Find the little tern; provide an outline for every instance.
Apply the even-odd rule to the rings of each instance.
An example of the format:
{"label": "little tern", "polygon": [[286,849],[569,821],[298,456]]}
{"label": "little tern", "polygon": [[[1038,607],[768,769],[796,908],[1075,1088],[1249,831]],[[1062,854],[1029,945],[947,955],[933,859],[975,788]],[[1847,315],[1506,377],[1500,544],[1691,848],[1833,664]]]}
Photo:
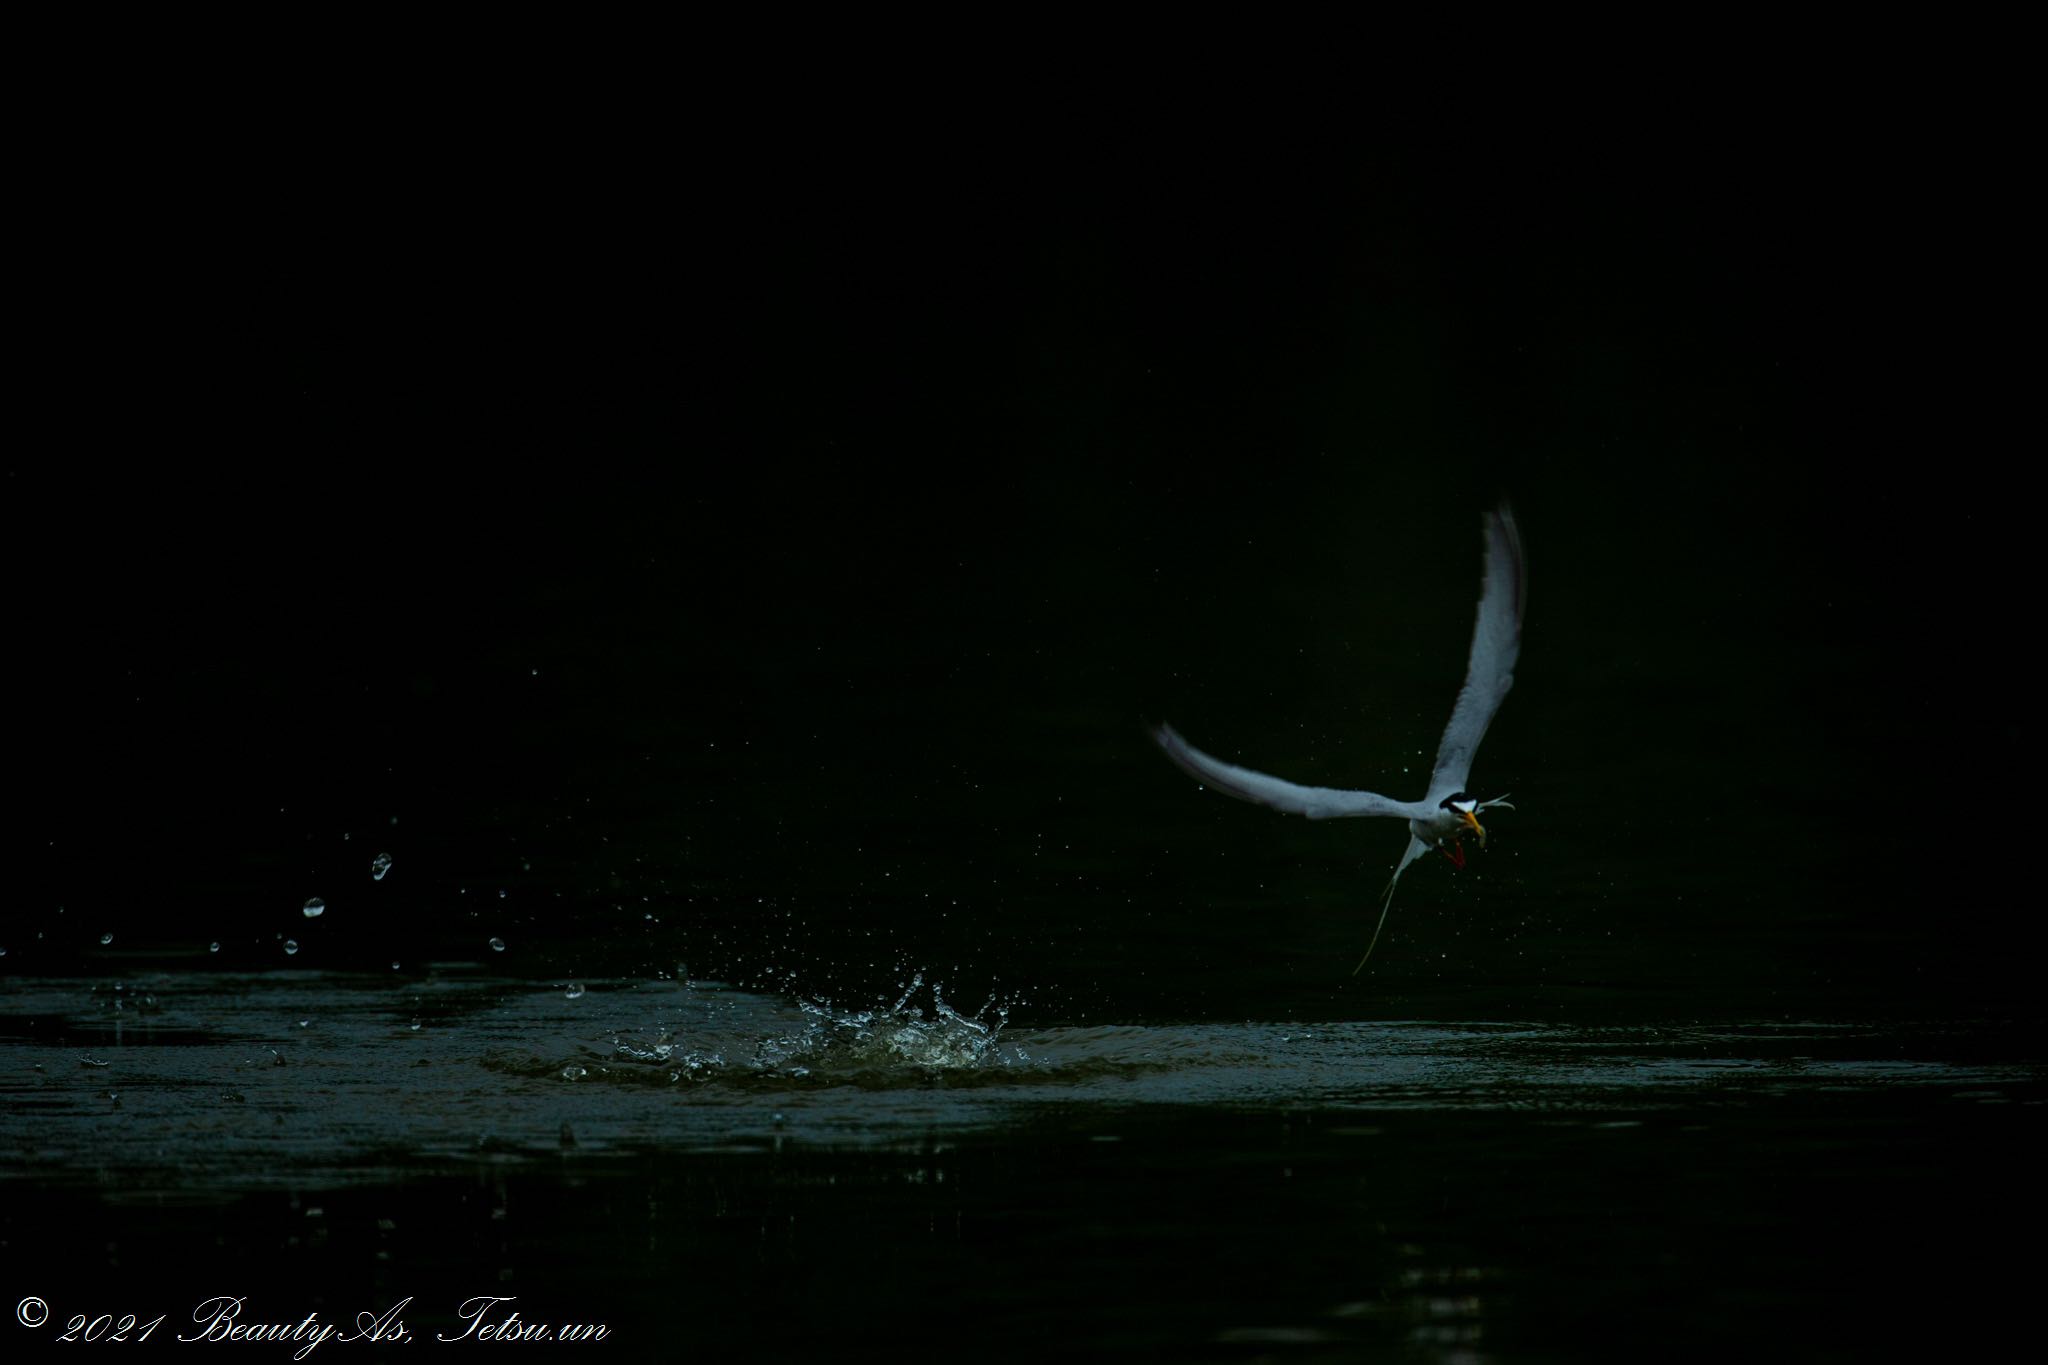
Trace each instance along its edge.
{"label": "little tern", "polygon": [[1477,813],[1494,808],[1514,809],[1506,797],[1479,801],[1464,791],[1477,748],[1511,684],[1519,650],[1526,578],[1519,534],[1509,507],[1503,502],[1484,517],[1486,547],[1484,577],[1465,678],[1437,751],[1428,790],[1420,801],[1401,801],[1369,791],[1302,786],[1222,761],[1193,747],[1169,725],[1156,725],[1152,735],[1171,760],[1203,784],[1232,797],[1315,819],[1350,817],[1398,817],[1407,819],[1410,836],[1404,853],[1379,898],[1380,913],[1373,937],[1353,976],[1364,967],[1379,939],[1401,874],[1425,851],[1439,848],[1459,868],[1466,864],[1460,838],[1469,830],[1484,848],[1487,835]]}

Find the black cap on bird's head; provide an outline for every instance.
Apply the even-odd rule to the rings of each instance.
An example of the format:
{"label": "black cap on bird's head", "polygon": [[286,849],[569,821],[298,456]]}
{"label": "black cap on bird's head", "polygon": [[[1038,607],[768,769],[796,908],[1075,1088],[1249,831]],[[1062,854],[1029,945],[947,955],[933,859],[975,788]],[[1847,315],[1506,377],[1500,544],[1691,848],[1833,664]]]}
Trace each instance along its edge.
{"label": "black cap on bird's head", "polygon": [[1484,848],[1487,833],[1476,817],[1476,811],[1479,807],[1479,803],[1461,790],[1440,802],[1440,809],[1454,813],[1462,819],[1464,826],[1475,834]]}

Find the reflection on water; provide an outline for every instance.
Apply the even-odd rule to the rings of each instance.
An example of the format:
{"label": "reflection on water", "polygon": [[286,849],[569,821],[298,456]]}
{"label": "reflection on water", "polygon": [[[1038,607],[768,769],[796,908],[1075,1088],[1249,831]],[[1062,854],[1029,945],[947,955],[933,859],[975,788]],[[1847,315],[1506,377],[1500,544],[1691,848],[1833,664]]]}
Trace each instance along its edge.
{"label": "reflection on water", "polygon": [[[1986,1338],[1967,1306],[2016,1291],[2024,1267],[1970,1232],[1969,1211],[2000,1207],[2022,1222],[2040,1211],[2041,1074],[1967,1030],[1788,1022],[1582,1026],[1491,1021],[1034,1026],[994,1000],[968,1013],[923,980],[858,1007],[667,981],[516,982],[450,969],[421,982],[298,973],[8,982],[0,1028],[0,1217],[11,1278],[52,1299],[63,1274],[171,1293],[261,1290],[279,1311],[336,1313],[412,1295],[418,1320],[447,1322],[471,1294],[515,1292],[536,1311],[610,1322],[621,1358],[657,1358],[683,1327],[697,1353],[896,1353],[913,1325],[989,1358],[1035,1354],[1047,1340],[1180,1358],[1493,1360],[1586,1355],[1851,1355],[1917,1331],[1949,1344]],[[227,1207],[210,1242],[193,1255],[193,1202]]]}

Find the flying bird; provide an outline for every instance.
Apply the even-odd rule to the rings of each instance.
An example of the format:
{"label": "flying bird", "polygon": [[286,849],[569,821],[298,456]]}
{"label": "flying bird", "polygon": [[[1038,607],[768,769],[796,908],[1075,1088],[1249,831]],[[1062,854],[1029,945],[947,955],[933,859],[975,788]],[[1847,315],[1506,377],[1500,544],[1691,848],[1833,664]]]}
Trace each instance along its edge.
{"label": "flying bird", "polygon": [[1315,819],[1350,817],[1399,817],[1408,820],[1409,839],[1404,853],[1379,898],[1380,916],[1372,939],[1353,974],[1362,969],[1377,943],[1399,878],[1416,859],[1431,849],[1441,850],[1459,868],[1466,864],[1461,838],[1469,831],[1484,848],[1488,836],[1478,813],[1495,808],[1514,809],[1505,796],[1482,802],[1464,791],[1478,746],[1511,685],[1519,650],[1525,591],[1522,545],[1511,511],[1504,502],[1484,516],[1485,573],[1465,679],[1439,744],[1426,796],[1417,801],[1402,801],[1370,791],[1303,786],[1222,761],[1192,746],[1168,724],[1155,726],[1152,734],[1169,758],[1203,784],[1232,797]]}

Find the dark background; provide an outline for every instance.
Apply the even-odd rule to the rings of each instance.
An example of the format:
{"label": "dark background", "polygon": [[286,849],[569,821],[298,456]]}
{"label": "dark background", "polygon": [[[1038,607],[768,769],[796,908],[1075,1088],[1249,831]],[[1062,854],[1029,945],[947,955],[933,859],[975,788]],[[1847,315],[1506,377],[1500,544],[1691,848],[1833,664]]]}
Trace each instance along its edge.
{"label": "dark background", "polygon": [[[40,415],[4,458],[15,722],[10,972],[145,960],[335,969],[465,958],[536,977],[676,971],[866,1002],[921,969],[966,998],[999,992],[1035,1017],[1977,1014],[2031,1020],[2033,692],[2015,646],[2037,617],[2015,314],[2030,291],[1996,157],[1906,118],[1746,132],[1705,114],[1694,121],[1496,127],[1467,139],[1420,120],[1333,128],[1315,142],[1158,120],[1008,134],[914,126],[699,127],[631,148],[546,122],[325,130],[296,144],[127,130],[47,204],[23,385]],[[1519,509],[1532,583],[1521,676],[1479,758],[1475,791],[1516,796],[1474,869],[1411,872],[1371,975],[1347,978],[1401,832],[1364,821],[1311,826],[1199,793],[1149,747],[1140,721],[1164,717],[1215,753],[1307,781],[1418,789],[1457,684],[1479,579],[1479,511],[1503,494]]]}

